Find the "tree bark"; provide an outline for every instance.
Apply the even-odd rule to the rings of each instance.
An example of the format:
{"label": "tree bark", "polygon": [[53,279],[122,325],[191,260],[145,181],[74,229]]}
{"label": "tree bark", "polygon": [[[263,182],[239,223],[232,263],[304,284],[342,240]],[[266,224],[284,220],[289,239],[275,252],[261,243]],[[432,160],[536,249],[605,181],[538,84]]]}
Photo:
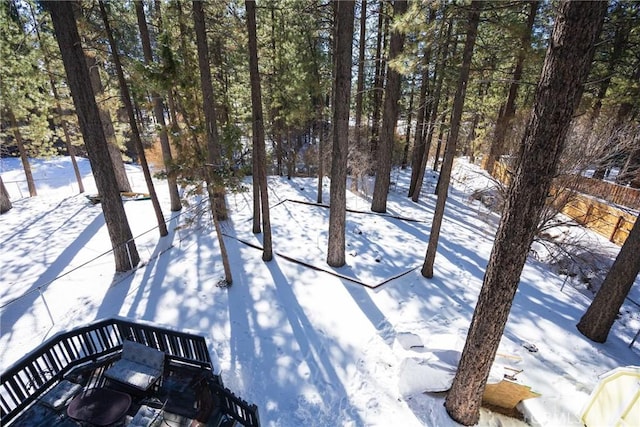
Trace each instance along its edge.
{"label": "tree bark", "polygon": [[212,204],[214,202],[218,220],[223,220],[227,218],[227,212],[224,188],[219,172],[222,167],[221,160],[221,151],[217,127],[215,101],[212,83],[212,79],[209,58],[209,52],[205,24],[205,18],[202,1],[198,0],[192,2],[193,8],[193,14],[196,36],[196,41],[198,53],[198,65],[200,72],[201,88],[203,96],[203,108],[205,119],[205,124],[207,139],[207,167],[209,179],[208,185],[213,193]]}
{"label": "tree bark", "polygon": [[346,192],[349,118],[351,83],[352,51],[355,1],[335,1],[334,5],[336,9],[335,74],[335,90],[333,110],[333,138],[330,192],[330,209],[327,264],[334,267],[342,267],[345,263]]}
{"label": "tree bark", "polygon": [[610,330],[618,315],[619,311],[633,284],[640,270],[640,216],[635,218],[635,223],[598,292],[587,310],[577,325],[578,330],[585,336],[593,341],[602,343],[606,342]]}
{"label": "tree bark", "polygon": [[364,68],[366,40],[366,22],[367,0],[361,0],[360,20],[359,49],[357,75],[357,82],[355,108],[355,143],[358,150],[361,146],[362,117],[363,107],[364,83]]}
{"label": "tree bark", "polygon": [[[151,91],[154,115],[157,123],[160,128],[158,133],[169,192],[170,198],[170,211],[181,211],[182,205],[178,190],[176,176],[172,169],[173,158],[164,115],[164,105],[162,97],[155,91]],[[151,45],[149,32],[145,16],[143,4],[141,0],[134,1],[145,62],[148,65],[153,62],[153,55]]]}
{"label": "tree bark", "polygon": [[[435,127],[439,109],[440,99],[442,91],[444,76],[444,71],[446,68],[448,56],[449,46],[451,42],[451,38],[453,23],[449,20],[446,38],[439,43],[438,51],[438,55],[441,59],[435,68],[435,88],[433,98],[428,109],[424,111],[425,117],[423,120],[422,131],[425,135],[421,135],[423,146],[419,153],[415,157],[415,161],[418,162],[415,179],[412,172],[412,182],[414,186],[410,191],[409,195],[413,201],[418,203],[422,187]],[[436,152],[436,162],[440,151],[440,142],[442,135],[441,133]],[[416,135],[416,143],[418,136]]]}
{"label": "tree bark", "polygon": [[562,152],[572,117],[579,103],[592,61],[596,43],[607,7],[607,2],[585,2],[563,1],[558,8],[558,13],[536,93],[534,107],[529,119],[521,144],[514,178],[509,190],[503,215],[498,230],[457,372],[445,403],[446,410],[455,421],[466,425],[477,423],[486,381],[500,341],[533,237]]}
{"label": "tree bark", "polygon": [[111,51],[112,57],[119,83],[121,96],[129,121],[131,132],[131,136],[138,154],[139,159],[156,218],[158,225],[159,233],[161,237],[168,235],[168,232],[164,216],[161,209],[150,172],[136,120],[135,114],[126,80],[124,74],[118,52],[118,48],[110,26],[106,9],[103,1],[99,0],[98,2],[101,15],[105,28]]}
{"label": "tree bark", "polygon": [[100,113],[93,92],[91,82],[73,13],[73,2],[43,1],[43,5],[50,11],[56,36],[61,52],[68,83],[70,88],[84,141],[91,164],[97,188],[101,197],[101,205],[114,253],[116,271],[127,271],[134,268],[139,262],[139,257],[126,216],[109,154],[107,141],[100,120]]}
{"label": "tree bark", "polygon": [[472,1],[469,13],[467,31],[461,68],[455,94],[451,120],[451,128],[446,142],[444,159],[439,178],[436,204],[429,238],[429,242],[422,270],[422,276],[429,278],[433,278],[433,269],[438,243],[441,225],[443,220],[451,172],[456,151],[457,142],[464,103],[472,56],[476,39],[481,10],[481,1]]}
{"label": "tree bark", "polygon": [[[131,192],[131,187],[126,172],[122,158],[122,154],[116,140],[115,130],[113,124],[109,111],[98,103],[100,122],[103,128],[103,132],[108,143],[108,148],[110,157],[117,182],[117,188],[122,192]],[[97,98],[104,92],[104,88],[102,84],[99,72],[99,68],[95,56],[85,52],[85,58],[89,71],[93,92]]]}
{"label": "tree bark", "polygon": [[428,125],[428,121],[430,106],[427,105],[427,94],[429,91],[429,65],[431,48],[429,47],[425,52],[425,58],[423,62],[423,70],[421,78],[422,79],[418,103],[418,110],[416,116],[416,126],[414,134],[414,140],[411,165],[411,174],[408,197],[412,197],[415,191],[420,168],[425,151],[425,131]]}
{"label": "tree bark", "polygon": [[192,2],[192,7],[198,55],[198,64],[200,75],[207,140],[207,159],[208,163],[205,167],[205,173],[207,184],[207,188],[214,225],[220,248],[225,276],[226,286],[232,285],[232,275],[226,247],[219,222],[227,218],[226,204],[224,194],[224,187],[218,172],[221,167],[221,159],[216,120],[215,101],[213,90],[206,33],[205,18],[202,1],[196,0]]}
{"label": "tree bark", "polygon": [[12,204],[10,200],[8,192],[2,180],[1,175],[0,178],[0,214],[3,214],[7,212],[11,209],[12,209]]}
{"label": "tree bark", "polygon": [[[385,87],[384,110],[383,120],[380,133],[379,148],[377,155],[378,160],[371,209],[372,211],[382,213],[386,212],[387,197],[389,189],[393,150],[398,111],[398,102],[400,97],[401,81],[401,75],[395,69],[389,68],[387,72],[387,79]],[[393,60],[402,52],[405,35],[398,31],[391,34],[389,53],[389,60]],[[407,0],[394,0],[394,19],[398,18],[407,11]]]}
{"label": "tree bark", "polygon": [[376,159],[378,149],[380,121],[380,113],[384,91],[384,83],[386,71],[385,51],[388,29],[388,16],[385,15],[384,8],[388,0],[380,0],[378,16],[376,47],[375,67],[373,89],[373,101],[372,99],[373,108],[371,124],[371,132],[370,147],[371,159]]}
{"label": "tree bark", "polygon": [[405,170],[407,166],[408,162],[408,155],[410,146],[411,130],[411,126],[413,114],[413,108],[415,89],[415,81],[412,81],[408,107],[407,110],[407,120],[405,132],[405,142],[403,150],[403,155],[401,163],[401,169]]}
{"label": "tree bark", "polygon": [[260,202],[259,206],[254,205],[254,216],[262,217],[263,235],[263,261],[270,261],[273,257],[268,193],[266,167],[266,160],[265,137],[260,77],[258,63],[258,54],[256,24],[255,1],[246,0],[245,5],[247,16],[249,60],[253,122],[253,140],[254,188],[258,186],[258,192],[254,191],[254,196],[258,196]]}
{"label": "tree bark", "polygon": [[37,196],[37,192],[33,176],[30,165],[28,156],[16,118],[11,108],[6,107],[5,110],[9,119],[10,124],[13,129],[14,138],[17,145],[26,179],[30,197],[34,197]]}

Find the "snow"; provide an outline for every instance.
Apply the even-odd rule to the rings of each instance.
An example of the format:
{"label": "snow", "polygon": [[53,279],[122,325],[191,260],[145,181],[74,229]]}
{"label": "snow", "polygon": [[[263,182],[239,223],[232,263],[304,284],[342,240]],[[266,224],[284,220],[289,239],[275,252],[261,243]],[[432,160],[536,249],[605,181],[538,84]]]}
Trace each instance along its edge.
{"label": "snow", "polygon": [[[435,174],[427,174],[420,203],[407,199],[409,171],[394,171],[386,216],[370,213],[368,198],[348,191],[347,239],[347,266],[338,269],[326,266],[328,208],[316,205],[316,179],[269,177],[274,260],[268,263],[261,261],[261,236],[251,233],[251,191],[227,195],[231,216],[223,225],[234,281],[230,289],[216,286],[223,276],[219,247],[207,211],[198,198],[191,198],[189,207],[178,213],[169,212],[169,199],[165,181],[155,181],[170,233],[160,239],[150,201],[127,201],[124,205],[143,263],[133,272],[116,274],[100,205],[92,205],[78,191],[68,157],[31,161],[39,196],[30,199],[18,159],[1,159],[0,171],[14,208],[0,217],[0,372],[53,334],[103,318],[119,316],[202,333],[210,343],[225,385],[258,407],[263,426],[456,426],[443,408],[444,393],[423,391],[443,388],[452,377],[470,323],[499,217],[470,196],[476,190],[488,189],[492,183],[474,166],[459,160],[442,229],[433,280],[424,279],[419,272],[425,254],[434,204]],[[582,425],[578,416],[601,375],[617,367],[640,364],[640,343],[627,347],[640,326],[637,306],[627,302],[605,345],[585,339],[574,326],[589,305],[591,293],[537,258],[527,261],[492,372],[492,381],[514,373],[518,382],[541,394],[518,405],[531,425]],[[521,425],[525,423],[482,409],[480,426]],[[583,230],[596,243],[611,264],[619,248]],[[147,191],[139,167],[126,165],[134,191]],[[96,193],[87,160],[78,159],[88,193]],[[637,280],[631,294],[638,302],[640,293]],[[324,183],[324,200],[328,203],[328,182]],[[370,192],[372,180],[363,188]]]}

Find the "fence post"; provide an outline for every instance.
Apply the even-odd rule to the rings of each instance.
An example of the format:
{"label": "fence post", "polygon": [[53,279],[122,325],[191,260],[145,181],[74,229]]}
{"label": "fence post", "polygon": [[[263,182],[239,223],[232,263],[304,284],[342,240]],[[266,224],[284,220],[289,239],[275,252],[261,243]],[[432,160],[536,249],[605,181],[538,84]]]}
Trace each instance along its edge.
{"label": "fence post", "polygon": [[614,227],[611,235],[609,240],[614,243],[615,243],[615,237],[618,231],[621,227],[623,223],[625,220],[623,216],[619,216],[615,226]]}
{"label": "fence post", "polygon": [[41,287],[37,287],[38,291],[42,299],[53,326],[55,326],[55,322],[49,307],[43,294],[42,289]]}

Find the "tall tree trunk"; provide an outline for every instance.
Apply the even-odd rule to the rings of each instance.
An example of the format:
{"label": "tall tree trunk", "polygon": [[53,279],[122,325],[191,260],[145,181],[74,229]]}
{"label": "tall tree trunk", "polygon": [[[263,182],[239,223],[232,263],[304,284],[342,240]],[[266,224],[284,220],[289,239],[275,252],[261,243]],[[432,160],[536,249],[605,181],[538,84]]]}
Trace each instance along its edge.
{"label": "tall tree trunk", "polygon": [[405,132],[405,143],[403,151],[403,155],[401,163],[401,169],[406,169],[408,162],[408,155],[410,146],[411,126],[412,119],[413,113],[413,108],[415,89],[415,81],[412,81],[408,108],[407,109],[407,120]]}
{"label": "tall tree trunk", "polygon": [[10,124],[13,130],[14,138],[17,145],[26,179],[29,192],[31,197],[37,196],[36,188],[27,153],[16,118],[10,107],[6,107],[5,110],[9,119]]}
{"label": "tall tree trunk", "polygon": [[11,209],[12,209],[12,204],[10,200],[8,192],[2,180],[1,175],[0,178],[0,214],[3,214],[7,212]]}
{"label": "tall tree trunk", "polygon": [[355,114],[355,143],[358,150],[361,146],[362,120],[363,105],[364,85],[364,66],[366,46],[366,24],[367,0],[361,0],[360,20],[359,47],[357,79]]}
{"label": "tall tree trunk", "polygon": [[[272,122],[272,133],[276,157],[276,173],[279,177],[283,175],[283,149],[284,139],[283,135],[284,131],[284,126],[280,114],[281,107],[277,104],[272,106],[271,112]],[[271,72],[273,76],[280,74],[280,60],[278,56],[276,29],[276,6],[274,2],[269,4],[271,21],[270,43],[272,58],[273,68]],[[274,86],[271,90],[275,91]]]}
{"label": "tall tree trunk", "polygon": [[635,223],[598,292],[587,310],[577,325],[578,330],[589,339],[602,343],[606,342],[609,332],[619,313],[621,307],[640,271],[640,216],[635,218]]}
{"label": "tall tree trunk", "polygon": [[[100,118],[100,122],[102,125],[104,134],[108,143],[108,148],[113,169],[117,180],[117,188],[122,192],[131,192],[131,187],[126,172],[122,158],[122,154],[117,144],[114,126],[110,114],[108,110],[98,103]],[[99,72],[99,68],[95,56],[85,51],[85,58],[90,75],[93,92],[96,98],[100,97],[104,91]]]}
{"label": "tall tree trunk", "polygon": [[346,192],[349,116],[351,84],[352,49],[354,20],[354,11],[355,1],[348,1],[344,0],[333,2],[336,11],[335,72],[335,91],[333,109],[333,141],[330,192],[330,208],[327,263],[333,267],[342,267],[345,263]]}
{"label": "tall tree trunk", "polygon": [[[442,92],[445,69],[447,68],[449,46],[451,42],[451,38],[453,23],[449,20],[446,39],[443,46],[439,47],[442,59],[436,67],[436,75],[435,90],[433,98],[433,103],[430,108],[430,115],[428,118],[428,124],[426,132],[426,140],[414,190],[411,196],[413,202],[418,203],[423,183],[425,171],[429,157],[429,153],[438,116],[440,100]],[[438,144],[437,142],[433,171],[437,171],[437,163],[440,155],[441,143],[443,136],[443,127],[442,124],[439,128]],[[448,93],[445,96],[445,112],[447,108]],[[441,122],[445,121],[443,113]]]}
{"label": "tall tree trunk", "polygon": [[534,23],[539,5],[539,1],[529,1],[529,11],[527,19],[527,25],[522,35],[512,79],[509,89],[507,99],[501,114],[499,114],[496,124],[487,160],[485,163],[485,168],[489,173],[493,173],[494,165],[504,151],[505,140],[508,132],[509,126],[515,116],[516,108],[515,102],[523,71],[525,61],[527,54],[530,50],[530,41]]}
{"label": "tall tree trunk", "polygon": [[[163,98],[155,91],[151,91],[154,115],[159,128],[159,136],[164,165],[170,197],[170,207],[171,211],[180,211],[182,207],[178,190],[176,176],[172,169],[173,158],[170,145],[164,114]],[[149,32],[145,16],[143,4],[141,0],[134,1],[145,62],[148,65],[153,63],[153,55],[151,45]]]}
{"label": "tall tree trunk", "polygon": [[[251,85],[253,124],[253,138],[254,188],[257,180],[258,189],[257,194],[260,200],[260,208],[262,212],[262,223],[264,231],[263,238],[263,261],[270,261],[273,257],[269,206],[266,167],[266,159],[265,138],[262,103],[261,86],[258,63],[258,53],[256,27],[255,1],[245,0],[245,6],[247,17],[249,60]],[[260,210],[254,205],[254,215],[260,217]]]}
{"label": "tall tree trunk", "polygon": [[143,145],[137,124],[135,114],[126,80],[124,74],[118,52],[118,48],[111,29],[106,9],[103,1],[99,0],[98,4],[111,50],[112,57],[119,83],[121,96],[129,121],[133,141],[138,154],[139,159],[156,218],[158,225],[158,229],[161,237],[166,236],[168,232],[164,217],[157,196],[146,158]]}
{"label": "tall tree trunk", "polygon": [[324,155],[325,139],[326,135],[322,111],[324,106],[320,105],[316,114],[317,117],[319,137],[318,148],[318,170],[317,191],[317,195],[316,202],[319,204],[323,203],[323,190],[324,168]]}
{"label": "tall tree trunk", "polygon": [[463,54],[462,63],[458,80],[451,119],[451,125],[445,149],[444,159],[438,182],[439,187],[435,209],[429,238],[429,242],[422,270],[422,276],[429,278],[433,278],[433,267],[437,250],[439,236],[445,208],[451,172],[456,150],[457,142],[464,103],[472,56],[477,34],[481,10],[481,2],[476,0],[471,3],[468,20],[466,39]]}
{"label": "tall tree trunk", "polygon": [[446,410],[455,421],[466,425],[477,424],[484,388],[503,332],[526,259],[553,178],[556,172],[572,117],[579,103],[592,61],[596,43],[607,7],[607,2],[584,2],[564,1],[558,7],[558,13],[536,93],[534,106],[521,143],[516,170],[507,198],[503,215],[496,236],[495,241],[456,375],[445,402]]}
{"label": "tall tree trunk", "polygon": [[100,113],[93,93],[92,86],[74,16],[72,2],[44,1],[41,3],[50,11],[56,36],[60,49],[68,82],[78,117],[80,127],[91,164],[97,188],[101,197],[101,205],[114,253],[116,271],[127,271],[134,268],[140,260],[125,213],[108,149],[108,144],[100,120]]}
{"label": "tall tree trunk", "polygon": [[[444,112],[440,118],[440,122],[435,153],[433,164],[433,168],[432,168],[434,172],[438,172],[439,168],[441,153],[442,143],[445,139],[444,129],[445,127],[444,123],[446,118]],[[437,187],[435,193],[433,194],[437,194]]]}
{"label": "tall tree trunk", "polygon": [[211,72],[209,60],[209,52],[205,24],[205,17],[203,7],[203,2],[197,0],[192,2],[198,54],[198,65],[200,72],[201,87],[203,98],[203,109],[205,117],[205,124],[207,139],[207,164],[208,175],[212,179],[208,183],[212,188],[214,197],[212,201],[215,203],[215,208],[218,220],[225,220],[227,217],[227,209],[224,194],[224,185],[221,181],[218,171],[222,166],[221,161],[221,149],[217,127],[216,114],[216,103],[213,89]]}
{"label": "tall tree trunk", "polygon": [[416,126],[414,134],[414,140],[411,164],[411,175],[408,196],[411,197],[414,193],[419,174],[419,170],[422,163],[422,158],[424,157],[425,147],[424,143],[425,139],[427,123],[429,114],[427,110],[430,110],[427,100],[427,94],[429,91],[429,84],[430,80],[429,76],[430,48],[425,51],[425,57],[423,63],[423,70],[421,78],[421,84],[418,102],[418,109],[416,115]]}
{"label": "tall tree trunk", "polygon": [[54,79],[49,58],[50,56],[42,42],[39,27],[33,6],[30,3],[29,6],[33,21],[36,34],[44,62],[46,71],[49,77],[52,93],[56,103],[56,111],[60,119],[60,124],[63,130],[66,149],[71,161],[74,172],[79,189],[79,193],[83,193],[85,191],[82,179],[75,156],[75,150],[71,142],[67,122],[64,117],[59,94]]}
{"label": "tall tree trunk", "polygon": [[382,105],[384,90],[384,83],[386,72],[385,50],[389,24],[388,26],[389,19],[384,10],[388,0],[380,0],[378,18],[376,45],[374,81],[373,88],[373,98],[372,102],[373,106],[371,125],[370,151],[372,159],[376,159],[379,139],[380,117],[380,113]]}
{"label": "tall tree trunk", "polygon": [[220,144],[218,138],[216,119],[215,105],[209,59],[205,22],[205,17],[202,1],[197,0],[192,2],[192,7],[198,55],[198,65],[200,73],[201,87],[203,98],[203,106],[205,117],[207,141],[207,164],[205,168],[207,187],[215,230],[219,242],[225,275],[224,280],[229,287],[232,283],[232,275],[228,256],[219,221],[227,218],[227,214],[223,183],[219,175],[218,170],[221,166]]}
{"label": "tall tree trunk", "polygon": [[[400,97],[401,79],[399,72],[394,69],[389,68],[387,72],[387,79],[385,87],[384,110],[383,120],[380,133],[379,150],[377,157],[378,161],[376,171],[376,177],[372,199],[371,210],[375,212],[386,212],[387,197],[389,189],[395,131],[397,122],[398,108],[398,102]],[[396,30],[391,36],[389,54],[389,60],[393,60],[402,52],[404,41],[404,34]],[[407,0],[394,0],[394,19],[398,19],[407,9]]]}

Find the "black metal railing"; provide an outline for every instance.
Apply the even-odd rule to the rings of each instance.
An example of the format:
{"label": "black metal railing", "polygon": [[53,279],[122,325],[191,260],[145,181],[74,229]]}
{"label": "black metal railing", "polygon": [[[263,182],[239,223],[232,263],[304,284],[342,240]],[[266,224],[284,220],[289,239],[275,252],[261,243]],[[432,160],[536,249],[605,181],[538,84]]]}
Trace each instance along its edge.
{"label": "black metal railing", "polygon": [[250,404],[241,398],[237,396],[227,388],[217,383],[213,383],[213,387],[220,400],[224,412],[233,418],[244,426],[259,427],[260,423],[259,422],[258,410],[255,404]]}
{"label": "black metal railing", "polygon": [[106,319],[71,331],[55,335],[16,363],[0,376],[0,425],[5,425],[72,369],[78,366],[115,355],[121,351],[123,339],[132,340],[164,352],[168,361],[187,364],[209,370],[213,369],[206,342],[204,337],[145,324],[141,324],[119,319]]}

